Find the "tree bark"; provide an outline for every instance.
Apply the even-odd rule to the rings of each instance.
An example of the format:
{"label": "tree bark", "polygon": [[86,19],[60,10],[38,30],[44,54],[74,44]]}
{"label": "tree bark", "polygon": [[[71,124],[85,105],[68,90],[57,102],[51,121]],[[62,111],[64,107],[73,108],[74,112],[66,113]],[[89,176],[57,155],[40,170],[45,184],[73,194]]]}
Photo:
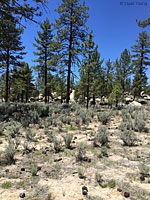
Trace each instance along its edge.
{"label": "tree bark", "polygon": [[5,102],[8,102],[8,98],[9,88],[9,58],[10,60],[9,55],[9,47],[7,50],[7,55],[6,68],[6,84],[5,97]]}
{"label": "tree bark", "polygon": [[[72,53],[71,50],[72,52],[72,42],[73,40],[72,33],[73,35],[72,30],[73,27],[72,20],[71,18],[70,24],[70,34],[69,49],[69,56],[68,65],[68,69],[67,84],[67,90],[66,103],[69,103],[70,97],[70,82],[71,68]],[[71,16],[72,18],[72,7],[71,9]]]}
{"label": "tree bark", "polygon": [[47,48],[45,48],[45,103],[47,103]]}

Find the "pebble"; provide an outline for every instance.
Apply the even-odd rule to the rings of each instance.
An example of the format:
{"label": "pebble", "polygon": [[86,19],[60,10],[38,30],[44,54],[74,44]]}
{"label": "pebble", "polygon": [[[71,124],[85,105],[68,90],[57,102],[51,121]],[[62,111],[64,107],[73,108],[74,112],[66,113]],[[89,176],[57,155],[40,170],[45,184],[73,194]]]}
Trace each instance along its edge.
{"label": "pebble", "polygon": [[82,189],[82,193],[83,195],[87,195],[88,191],[88,188],[85,186],[83,186]]}
{"label": "pebble", "polygon": [[130,198],[130,193],[128,192],[124,192],[124,197],[128,198],[129,196]]}
{"label": "pebble", "polygon": [[25,198],[25,193],[20,193],[19,196],[21,198]]}

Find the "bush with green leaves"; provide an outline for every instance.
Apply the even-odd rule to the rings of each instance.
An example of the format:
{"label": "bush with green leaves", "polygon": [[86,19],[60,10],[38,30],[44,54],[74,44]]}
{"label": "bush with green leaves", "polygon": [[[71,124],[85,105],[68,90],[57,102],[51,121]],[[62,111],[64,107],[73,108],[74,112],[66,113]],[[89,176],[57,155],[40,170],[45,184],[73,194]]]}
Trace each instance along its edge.
{"label": "bush with green leaves", "polygon": [[31,174],[32,176],[36,176],[38,171],[38,169],[36,165],[33,165],[31,168]]}
{"label": "bush with green leaves", "polygon": [[86,153],[86,145],[82,142],[80,143],[79,144],[77,148],[76,162],[77,161],[78,162],[79,161],[83,161],[84,157]]}
{"label": "bush with green leaves", "polygon": [[56,153],[58,153],[62,151],[62,141],[61,140],[56,138],[55,136],[53,139],[54,149]]}
{"label": "bush with green leaves", "polygon": [[115,188],[116,187],[116,183],[114,179],[112,179],[108,181],[108,186],[111,188]]}
{"label": "bush with green leaves", "polygon": [[86,124],[87,117],[86,116],[86,112],[85,111],[81,111],[79,115],[81,119],[82,124]]}
{"label": "bush with green leaves", "polygon": [[4,154],[6,162],[6,164],[14,164],[15,162],[14,155],[15,157],[16,152],[16,148],[15,144],[11,141],[12,142],[9,142],[5,150]]}
{"label": "bush with green leaves", "polygon": [[37,111],[35,110],[29,110],[28,112],[28,116],[30,119],[30,123],[37,124],[38,124],[39,120],[39,115]]}
{"label": "bush with green leaves", "polygon": [[63,137],[65,144],[66,148],[71,149],[71,144],[73,136],[73,134],[67,134],[63,136]]}
{"label": "bush with green leaves", "polygon": [[52,200],[53,199],[51,193],[49,193],[45,200]]}
{"label": "bush with green leaves", "polygon": [[26,139],[29,141],[34,141],[34,138],[36,134],[35,131],[34,131],[30,128],[26,128],[25,133]]}
{"label": "bush with green leaves", "polygon": [[139,166],[140,174],[146,177],[149,176],[150,176],[150,166],[148,166],[144,164],[143,164]]}
{"label": "bush with green leaves", "polygon": [[103,182],[102,175],[96,172],[95,175],[95,179],[98,184],[102,184]]}
{"label": "bush with green leaves", "polygon": [[79,178],[83,179],[84,177],[85,179],[85,170],[82,168],[78,168],[78,174]]}
{"label": "bush with green leaves", "polygon": [[98,113],[98,115],[97,116],[99,121],[102,122],[103,125],[106,125],[110,119],[111,115],[111,114],[107,112],[102,112],[104,113]]}
{"label": "bush with green leaves", "polygon": [[134,127],[133,128],[135,131],[142,132],[142,129],[143,131],[146,125],[146,121],[145,121],[141,118],[143,117],[138,115],[134,121]]}
{"label": "bush with green leaves", "polygon": [[5,123],[5,127],[4,127],[6,131],[7,136],[9,136],[13,138],[17,136],[19,133],[19,131],[21,127],[21,123],[17,122],[12,120],[12,121]]}
{"label": "bush with green leaves", "polygon": [[123,140],[124,144],[124,145],[129,146],[134,146],[136,141],[137,141],[137,139],[136,135],[133,130],[125,130],[121,132],[120,138]]}
{"label": "bush with green leaves", "polygon": [[107,146],[102,146],[100,149],[100,153],[98,154],[98,158],[108,157],[108,150]]}
{"label": "bush with green leaves", "polygon": [[102,146],[106,145],[107,147],[108,141],[108,134],[107,127],[105,126],[101,126],[98,130],[96,137],[94,139],[94,144],[92,145],[97,146],[98,146],[99,142]]}
{"label": "bush with green leaves", "polygon": [[119,126],[119,128],[121,131],[128,130],[132,130],[133,126],[133,125],[132,121],[124,121],[126,122],[122,121]]}
{"label": "bush with green leaves", "polygon": [[14,185],[12,183],[7,181],[7,182],[2,183],[2,188],[4,189],[8,189],[12,187]]}

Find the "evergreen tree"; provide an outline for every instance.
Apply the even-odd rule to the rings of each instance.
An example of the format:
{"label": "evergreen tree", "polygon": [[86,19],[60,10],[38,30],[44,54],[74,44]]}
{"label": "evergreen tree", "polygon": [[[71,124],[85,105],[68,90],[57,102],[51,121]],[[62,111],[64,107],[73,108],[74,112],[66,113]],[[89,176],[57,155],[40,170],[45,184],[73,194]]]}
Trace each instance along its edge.
{"label": "evergreen tree", "polygon": [[127,79],[132,72],[131,57],[130,53],[126,48],[122,53],[120,57],[120,59],[116,59],[115,64],[114,62],[114,66],[116,70],[116,75],[115,73],[116,79],[116,80],[120,82],[121,86],[122,86],[123,92],[127,91],[127,87],[126,85]]}
{"label": "evergreen tree", "polygon": [[38,62],[40,64],[35,67],[38,71],[39,71],[40,75],[44,81],[44,88],[45,104],[47,101],[47,75],[48,71],[55,71],[55,69],[53,66],[54,62],[53,64],[54,46],[54,44],[52,30],[53,32],[52,27],[48,19],[46,19],[41,25],[42,32],[40,31],[38,31],[38,38],[35,38],[36,44],[32,44],[37,48],[37,52],[34,52],[34,55],[38,56],[38,59],[34,60],[34,62]]}
{"label": "evergreen tree", "polygon": [[[131,47],[134,54],[132,56],[132,63],[134,67],[135,77],[134,76],[133,87],[134,95],[140,96],[141,91],[144,90],[145,90],[147,82],[147,78],[146,74],[147,66],[150,65],[150,59],[148,55],[150,52],[150,38],[146,32],[146,31],[139,33],[139,38],[140,39],[136,40],[137,44]],[[137,88],[138,85],[138,90]]]}
{"label": "evergreen tree", "polygon": [[118,107],[118,103],[123,101],[124,100],[124,96],[123,89],[120,83],[121,82],[115,81],[113,85],[112,93],[109,95],[108,102],[111,104],[115,103],[116,107]]}
{"label": "evergreen tree", "polygon": [[10,20],[10,17],[6,18],[5,19],[5,24],[2,25],[4,26],[0,26],[0,50],[1,48],[0,55],[0,67],[6,70],[6,88],[5,97],[5,101],[8,102],[9,96],[9,77],[10,67],[13,65],[19,66],[20,64],[20,60],[24,58],[22,57],[25,53],[23,52],[24,48],[22,45],[21,39],[21,35],[23,31],[23,29],[19,28],[16,27],[16,22]]}
{"label": "evergreen tree", "polygon": [[84,98],[86,95],[87,100],[86,104],[87,110],[88,108],[90,97],[92,94],[93,102],[92,102],[95,106],[95,99],[97,94],[99,94],[99,96],[101,92],[104,87],[104,71],[102,67],[103,60],[104,59],[100,60],[100,55],[98,51],[98,46],[95,47],[95,44],[93,40],[93,32],[92,30],[89,34],[88,38],[83,45],[84,49],[83,48],[83,53],[84,59],[79,71],[80,75],[80,89],[81,93],[84,93]]}
{"label": "evergreen tree", "polygon": [[41,16],[41,12],[38,11],[40,7],[39,6],[41,3],[44,7],[44,3],[49,2],[46,0],[32,0],[32,2],[35,2],[35,6],[33,6],[34,4],[31,5],[31,0],[30,2],[25,0],[21,1],[17,0],[1,0],[0,3],[0,15],[4,16],[2,17],[0,21],[0,25],[4,25],[5,24],[5,20],[3,19],[7,18],[8,20],[8,18],[12,21],[16,20],[15,21],[20,24],[20,21],[23,17],[26,20],[30,20],[36,22],[34,19],[34,16]]}
{"label": "evergreen tree", "polygon": [[24,98],[27,103],[28,101],[28,100],[32,93],[32,91],[34,88],[34,86],[32,82],[33,80],[32,71],[27,63],[23,62],[21,67],[18,70],[15,66],[12,72],[11,85],[11,100],[14,101],[20,101],[20,97],[21,98],[21,102],[24,102]]}
{"label": "evergreen tree", "polygon": [[62,0],[62,2],[58,7],[56,11],[60,15],[58,19],[56,19],[56,23],[55,26],[57,29],[57,37],[56,37],[58,44],[60,44],[59,48],[59,52],[62,62],[64,66],[67,66],[67,93],[66,102],[69,103],[70,95],[70,84],[72,68],[72,64],[75,64],[78,59],[78,56],[81,51],[81,48],[80,41],[84,41],[86,36],[86,29],[85,24],[87,20],[88,16],[87,10],[89,9],[85,6],[85,2],[82,4],[80,4],[80,0]]}
{"label": "evergreen tree", "polygon": [[58,98],[59,95],[61,98],[61,103],[63,103],[63,101],[66,97],[66,83],[65,85],[66,80],[64,72],[60,70],[59,76],[58,74],[57,74],[54,79],[54,90],[56,93]]}
{"label": "evergreen tree", "polygon": [[121,72],[122,76],[122,85],[123,91],[124,93],[127,89],[126,83],[127,81],[128,76],[132,73],[131,57],[130,53],[125,47],[125,49],[122,53],[120,59],[120,63],[121,69],[119,69],[123,72]]}
{"label": "evergreen tree", "polygon": [[112,91],[113,84],[114,78],[114,73],[112,63],[110,59],[108,59],[108,62],[107,60],[105,69],[106,73],[106,96],[109,96]]}
{"label": "evergreen tree", "polygon": [[93,99],[93,103],[94,105],[96,104],[95,99],[97,95],[99,96],[104,95],[105,81],[105,74],[104,70],[102,66],[102,64],[104,60],[105,59],[100,60],[100,53],[98,51],[98,45],[96,45],[96,47],[94,49],[92,57],[92,62],[93,62],[92,66],[92,70],[91,77],[92,75],[91,79],[92,77],[91,86],[91,91]]}
{"label": "evergreen tree", "polygon": [[88,108],[88,106],[90,98],[90,91],[92,79],[93,67],[94,63],[93,60],[94,46],[95,44],[93,40],[93,31],[91,31],[88,36],[88,38],[83,45],[84,47],[83,51],[84,57],[83,64],[81,66],[79,71],[80,75],[81,82],[83,83],[83,87],[85,88],[86,92],[87,103],[86,104],[87,110]]}

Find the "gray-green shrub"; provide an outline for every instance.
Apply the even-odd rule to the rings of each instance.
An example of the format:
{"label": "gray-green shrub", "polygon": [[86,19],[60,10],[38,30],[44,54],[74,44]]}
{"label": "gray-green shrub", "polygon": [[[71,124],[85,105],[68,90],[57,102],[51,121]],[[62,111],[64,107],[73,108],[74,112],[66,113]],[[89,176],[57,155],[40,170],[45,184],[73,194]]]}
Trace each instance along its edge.
{"label": "gray-green shrub", "polygon": [[96,137],[94,139],[94,146],[97,146],[99,142],[103,147],[103,145],[107,145],[108,143],[108,136],[107,127],[105,126],[101,126],[98,130]]}
{"label": "gray-green shrub", "polygon": [[134,143],[138,140],[137,139],[136,135],[133,130],[124,130],[123,132],[122,130],[120,137],[123,141],[124,143],[124,145],[128,146],[132,146],[136,144]]}
{"label": "gray-green shrub", "polygon": [[73,134],[67,134],[63,136],[63,137],[65,144],[66,148],[70,149],[71,147],[72,137],[73,139]]}

